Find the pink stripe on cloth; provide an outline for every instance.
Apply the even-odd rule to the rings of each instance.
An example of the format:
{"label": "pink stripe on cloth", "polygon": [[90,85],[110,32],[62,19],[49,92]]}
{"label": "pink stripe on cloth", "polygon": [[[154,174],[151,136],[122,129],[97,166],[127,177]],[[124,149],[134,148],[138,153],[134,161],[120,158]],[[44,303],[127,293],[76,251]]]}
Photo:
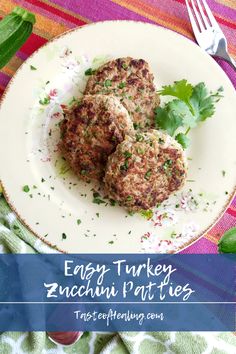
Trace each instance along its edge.
{"label": "pink stripe on cloth", "polygon": [[76,25],[65,19],[42,8],[27,2],[23,0],[13,0],[15,1],[17,5],[23,6],[25,8],[34,13],[38,13],[43,16],[55,21],[56,22],[61,23],[68,27],[69,28],[74,28]]}
{"label": "pink stripe on cloth", "polygon": [[51,0],[52,3],[59,5],[80,15],[87,18],[92,21],[97,22],[97,21],[112,20],[119,20],[126,19],[143,21],[153,23],[153,22],[140,15],[117,4],[116,4],[109,0]]}
{"label": "pink stripe on cloth", "polygon": [[203,237],[200,239],[191,246],[180,252],[182,254],[196,254],[198,253],[200,254],[215,253],[213,254],[218,253],[217,246],[217,245]]}

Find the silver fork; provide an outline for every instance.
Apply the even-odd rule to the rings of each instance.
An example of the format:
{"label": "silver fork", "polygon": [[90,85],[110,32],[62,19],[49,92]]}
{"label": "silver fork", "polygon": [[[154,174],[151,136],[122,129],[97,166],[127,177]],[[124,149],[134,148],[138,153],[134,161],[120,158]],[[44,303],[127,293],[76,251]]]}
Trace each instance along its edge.
{"label": "silver fork", "polygon": [[213,56],[218,57],[226,61],[236,70],[236,62],[232,59],[228,53],[227,41],[220,27],[214,17],[208,5],[205,0],[185,0],[190,20],[195,37],[200,47],[206,51],[209,55]]}

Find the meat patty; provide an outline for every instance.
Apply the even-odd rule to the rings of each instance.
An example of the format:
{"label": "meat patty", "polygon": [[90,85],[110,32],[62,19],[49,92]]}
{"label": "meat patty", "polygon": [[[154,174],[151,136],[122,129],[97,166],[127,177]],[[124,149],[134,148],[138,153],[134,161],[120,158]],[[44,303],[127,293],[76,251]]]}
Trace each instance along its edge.
{"label": "meat patty", "polygon": [[66,113],[65,118],[60,125],[61,133],[61,140],[59,147],[63,155],[69,163],[72,169],[83,179],[87,181],[91,179],[100,180],[103,178],[105,165],[106,165],[108,156],[113,152],[118,144],[123,141],[126,135],[134,132],[131,119],[127,111],[117,98],[112,96],[98,95],[88,95],[83,97],[82,102],[70,111]]}
{"label": "meat patty", "polygon": [[154,126],[154,108],[158,106],[160,102],[154,83],[154,77],[150,70],[149,64],[144,59],[134,59],[130,57],[120,58],[110,61],[99,68],[89,79],[85,90],[85,94],[97,94],[114,95],[118,97],[133,119],[135,129],[147,129]]}
{"label": "meat patty", "polygon": [[109,157],[104,178],[105,190],[109,197],[117,201],[122,205],[129,209],[134,211],[145,210],[152,208],[169,197],[171,193],[178,190],[184,183],[186,176],[187,165],[182,147],[172,138],[168,135],[152,129],[150,132],[138,133],[132,137],[128,137],[121,143],[117,147],[116,151]]}

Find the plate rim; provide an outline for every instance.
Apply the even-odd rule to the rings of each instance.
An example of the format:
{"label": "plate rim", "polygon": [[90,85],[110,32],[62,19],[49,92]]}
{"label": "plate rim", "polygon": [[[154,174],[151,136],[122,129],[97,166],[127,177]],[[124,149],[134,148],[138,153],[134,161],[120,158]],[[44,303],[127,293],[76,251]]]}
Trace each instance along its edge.
{"label": "plate rim", "polygon": [[[94,26],[105,23],[127,23],[140,24],[155,27],[160,29],[164,31],[168,31],[178,38],[180,37],[188,42],[200,51],[200,52],[211,60],[212,64],[216,66],[223,73],[225,78],[236,93],[235,89],[230,79],[225,72],[217,62],[208,54],[203,50],[194,42],[190,39],[181,34],[170,29],[157,24],[142,21],[128,20],[104,20],[90,23],[70,29],[52,38],[41,46],[28,57],[20,66],[16,71],[10,80],[5,89],[0,99],[0,115],[1,113],[1,108],[7,95],[10,88],[16,79],[17,75],[30,60],[41,50],[50,45],[55,41],[73,32],[76,32],[86,27],[90,26]],[[69,254],[71,253],[61,249],[56,245],[54,245],[43,237],[41,236],[29,226],[26,220],[21,216],[19,212],[14,206],[10,199],[10,198],[8,193],[0,177],[0,187],[2,187],[2,193],[6,201],[10,208],[16,215],[18,219],[27,229],[29,231],[46,245],[53,249],[65,254]],[[180,247],[169,253],[178,253],[184,251],[188,247],[192,245],[199,240],[205,236],[216,224],[221,218],[224,214],[229,206],[236,195],[236,183],[232,192],[229,196],[220,213],[209,226],[203,231],[190,240],[186,242]],[[150,252],[154,254],[156,252]]]}

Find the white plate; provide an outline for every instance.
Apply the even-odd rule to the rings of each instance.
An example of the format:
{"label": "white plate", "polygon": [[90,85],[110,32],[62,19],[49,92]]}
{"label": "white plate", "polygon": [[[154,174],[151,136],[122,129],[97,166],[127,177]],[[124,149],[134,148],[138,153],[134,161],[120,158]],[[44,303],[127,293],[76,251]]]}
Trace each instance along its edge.
{"label": "white plate", "polygon": [[[61,250],[69,252],[107,253],[114,252],[174,252],[181,249],[201,236],[220,216],[233,195],[236,179],[236,118],[235,105],[236,95],[232,84],[217,64],[197,46],[188,40],[173,32],[153,25],[127,21],[109,21],[79,28],[61,36],[40,49],[23,64],[11,82],[2,101],[0,113],[0,177],[8,202],[28,227],[43,240]],[[109,58],[116,58],[129,55],[135,58],[143,58],[150,63],[158,87],[184,78],[194,84],[204,81],[210,90],[216,90],[221,84],[224,88],[224,97],[217,106],[215,116],[191,132],[192,143],[186,154],[190,157],[189,164],[188,181],[184,188],[155,211],[152,220],[147,220],[139,215],[129,216],[123,208],[116,206],[94,204],[91,190],[94,185],[81,182],[70,172],[66,172],[66,166],[56,150],[56,145],[59,138],[57,124],[61,118],[60,103],[66,103],[84,87],[84,70],[89,67],[94,57],[97,65]],[[50,104],[43,106],[37,102],[50,92],[51,97]],[[27,193],[21,189],[27,184],[31,191]],[[77,223],[78,218],[82,223]]]}

